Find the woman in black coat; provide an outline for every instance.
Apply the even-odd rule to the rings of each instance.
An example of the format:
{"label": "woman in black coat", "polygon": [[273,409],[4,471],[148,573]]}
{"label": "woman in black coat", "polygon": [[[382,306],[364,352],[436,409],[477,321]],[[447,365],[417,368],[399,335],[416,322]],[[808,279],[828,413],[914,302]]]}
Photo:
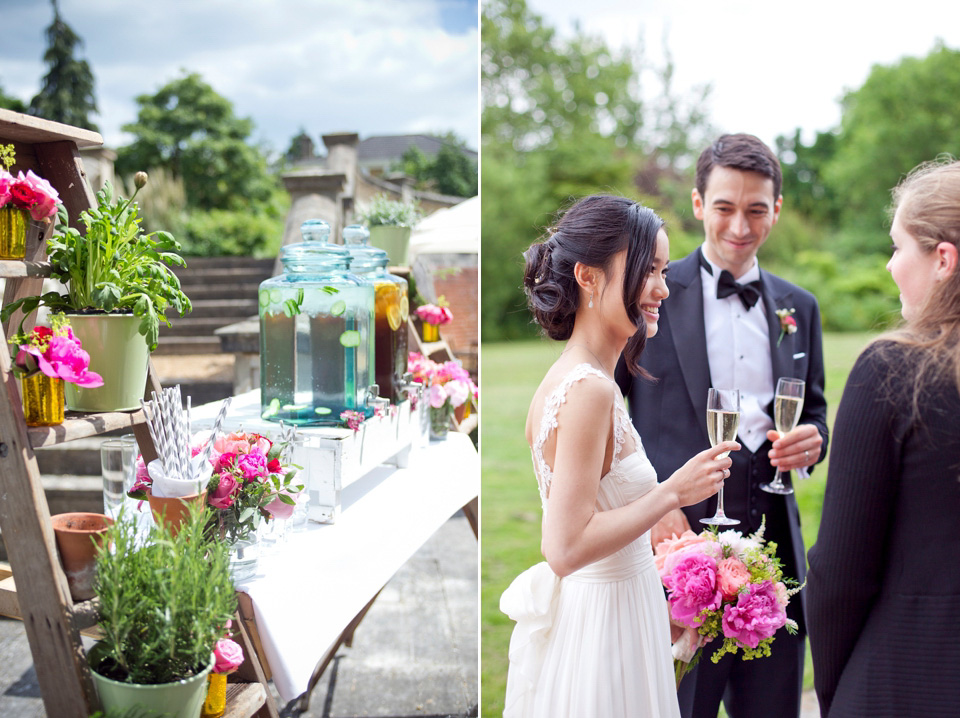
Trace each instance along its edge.
{"label": "woman in black coat", "polygon": [[960,238],[960,162],[921,165],[894,192],[893,255],[887,266],[900,291],[904,327],[875,340],[858,359],[847,381],[834,428],[826,491],[818,539],[808,556],[807,618],[814,668],[814,680],[822,717],[960,716],[960,273],[957,269]]}

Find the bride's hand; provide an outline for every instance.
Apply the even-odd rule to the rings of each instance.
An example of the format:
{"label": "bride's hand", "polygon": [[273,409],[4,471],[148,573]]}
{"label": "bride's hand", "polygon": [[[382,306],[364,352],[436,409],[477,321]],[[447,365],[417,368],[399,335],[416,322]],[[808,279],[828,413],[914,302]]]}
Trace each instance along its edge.
{"label": "bride's hand", "polygon": [[715,494],[721,486],[724,479],[729,478],[729,470],[733,460],[728,456],[717,458],[721,453],[739,450],[741,446],[735,441],[726,441],[697,454],[689,460],[668,479],[663,485],[676,493],[680,507],[696,504]]}

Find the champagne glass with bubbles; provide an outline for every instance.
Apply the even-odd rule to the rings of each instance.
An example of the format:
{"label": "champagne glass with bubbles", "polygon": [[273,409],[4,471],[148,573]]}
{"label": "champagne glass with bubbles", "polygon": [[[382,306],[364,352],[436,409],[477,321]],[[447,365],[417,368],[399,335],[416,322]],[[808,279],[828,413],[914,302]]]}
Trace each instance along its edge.
{"label": "champagne glass with bubbles", "polygon": [[[736,437],[740,419],[740,392],[736,389],[718,389],[710,388],[708,392],[707,409],[707,423],[708,437],[712,447],[724,441],[733,441]],[[726,516],[724,512],[723,484],[717,494],[717,506],[714,517],[700,519],[701,523],[712,525],[738,525],[740,521]],[[726,457],[730,452],[723,452],[718,458]]]}
{"label": "champagne glass with bubbles", "polygon": [[[779,378],[777,386],[774,403],[774,421],[777,432],[782,436],[795,428],[799,420],[804,400],[805,382],[799,379],[791,378]],[[782,470],[778,467],[773,481],[767,484],[761,484],[760,488],[766,492],[783,495],[788,495],[794,493],[793,489],[782,482]]]}

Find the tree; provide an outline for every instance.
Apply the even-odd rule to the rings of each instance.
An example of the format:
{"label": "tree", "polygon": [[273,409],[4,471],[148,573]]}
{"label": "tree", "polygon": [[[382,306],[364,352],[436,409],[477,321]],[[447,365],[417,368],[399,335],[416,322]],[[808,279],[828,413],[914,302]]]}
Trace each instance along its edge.
{"label": "tree", "polygon": [[18,98],[6,94],[1,85],[0,87],[0,108],[11,110],[16,112],[25,113],[27,110],[27,105]]}
{"label": "tree", "polygon": [[910,169],[943,153],[960,155],[960,125],[956,121],[960,106],[960,51],[949,49],[939,40],[926,58],[906,58],[891,66],[874,66],[862,87],[846,94],[842,101],[843,115],[835,153],[825,165],[823,173],[828,190],[843,198],[839,218],[845,226],[876,230],[886,235],[886,209],[890,202],[890,191]]}
{"label": "tree", "polygon": [[32,98],[28,110],[29,114],[50,120],[98,131],[97,125],[90,119],[90,115],[98,113],[94,90],[94,77],[87,61],[77,59],[74,52],[83,45],[81,39],[61,17],[57,0],[51,0],[54,12],[53,23],[46,29],[47,49],[43,58],[49,68],[38,94]]}
{"label": "tree", "polygon": [[441,138],[444,142],[436,155],[430,158],[415,145],[411,145],[404,154],[398,164],[397,168],[416,180],[418,189],[424,189],[459,197],[472,197],[477,194],[479,181],[477,164],[461,150],[466,146],[464,141],[460,139],[453,133],[448,133]]}
{"label": "tree", "polygon": [[118,150],[117,171],[124,175],[161,166],[183,180],[188,206],[200,209],[239,209],[267,202],[276,183],[268,174],[266,160],[259,150],[247,142],[254,127],[251,119],[235,117],[232,103],[221,96],[196,73],[189,73],[170,82],[153,95],[142,95],[136,98],[140,107],[137,121],[123,126],[123,130],[134,135],[134,143]]}

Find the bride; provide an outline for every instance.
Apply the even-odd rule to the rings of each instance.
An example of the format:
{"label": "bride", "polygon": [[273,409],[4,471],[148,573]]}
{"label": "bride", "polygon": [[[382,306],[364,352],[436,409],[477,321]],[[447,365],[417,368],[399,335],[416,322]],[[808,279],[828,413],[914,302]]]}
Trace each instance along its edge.
{"label": "bride", "polygon": [[737,442],[725,442],[695,456],[660,484],[633,428],[613,376],[621,352],[633,373],[641,373],[637,362],[647,339],[657,333],[658,309],[667,295],[668,240],[661,219],[652,211],[622,196],[589,196],[570,207],[546,241],[532,245],[526,253],[525,289],[534,318],[549,337],[568,342],[534,394],[525,426],[543,506],[542,552],[546,560],[517,577],[501,598],[501,610],[517,622],[511,640],[504,716],[555,718],[618,718],[679,716],[671,656],[667,606],[651,550],[648,530],[668,512],[713,496],[729,472],[730,458],[715,458],[722,452],[739,449]]}

